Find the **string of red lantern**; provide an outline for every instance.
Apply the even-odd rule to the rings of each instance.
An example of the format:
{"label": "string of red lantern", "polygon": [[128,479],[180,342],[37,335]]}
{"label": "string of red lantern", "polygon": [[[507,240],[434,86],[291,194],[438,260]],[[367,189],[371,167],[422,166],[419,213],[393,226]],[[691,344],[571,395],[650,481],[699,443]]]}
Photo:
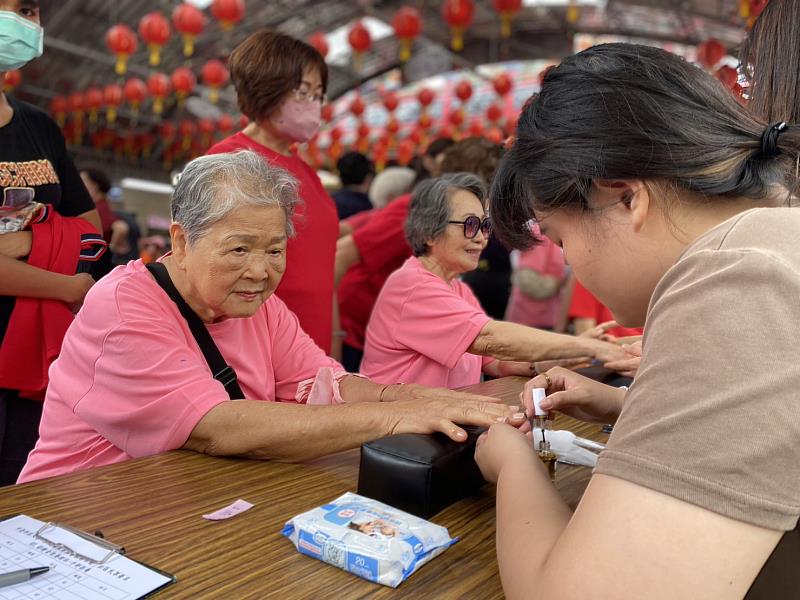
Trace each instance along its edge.
{"label": "string of red lantern", "polygon": [[522,9],[522,0],[493,0],[493,5],[496,11],[500,14],[501,22],[501,37],[505,38],[509,38],[512,32],[511,23],[513,18]]}
{"label": "string of red lantern", "polygon": [[172,14],[172,22],[175,30],[182,34],[183,42],[183,50],[184,56],[188,57],[192,56],[194,49],[195,38],[202,33],[207,23],[207,20],[203,12],[191,4],[185,2],[175,7]]}
{"label": "string of red lantern", "polygon": [[230,31],[236,23],[242,20],[245,14],[245,5],[244,0],[214,0],[211,6],[211,15],[220,22],[221,26],[224,31]]}
{"label": "string of red lantern", "polygon": [[147,43],[149,51],[149,64],[157,67],[160,63],[160,55],[162,47],[168,42],[172,32],[169,21],[159,11],[154,11],[144,15],[140,21],[138,30],[141,38]]}
{"label": "string of red lantern", "polygon": [[442,5],[441,12],[443,18],[452,30],[451,47],[454,51],[459,52],[464,48],[464,32],[472,23],[475,9],[473,0],[445,0]]}
{"label": "string of red lantern", "polygon": [[225,65],[220,60],[212,59],[205,63],[201,69],[201,77],[205,85],[211,88],[209,96],[209,100],[213,103],[217,103],[219,96],[219,89],[228,83],[229,79],[229,72]]}
{"label": "string of red lantern", "polygon": [[392,19],[392,26],[395,32],[396,37],[400,40],[400,49],[399,58],[401,62],[407,62],[411,57],[411,52],[414,41],[420,34],[422,30],[422,20],[419,12],[416,8],[409,6],[402,6],[394,15]]}
{"label": "string of red lantern", "polygon": [[329,51],[329,47],[326,36],[323,32],[318,31],[311,34],[308,39],[308,43],[318,51],[323,58],[327,57]]}
{"label": "string of red lantern", "polygon": [[118,24],[111,27],[106,34],[105,39],[106,44],[109,50],[116,55],[117,59],[115,70],[118,75],[125,75],[127,68],[127,62],[130,56],[136,51],[138,44],[136,37],[132,29],[124,24]]}
{"label": "string of red lantern", "polygon": [[348,32],[347,38],[350,46],[353,52],[353,67],[355,71],[360,71],[362,67],[363,57],[363,53],[367,52],[372,47],[372,40],[371,35],[368,30],[364,25],[361,20],[357,20]]}

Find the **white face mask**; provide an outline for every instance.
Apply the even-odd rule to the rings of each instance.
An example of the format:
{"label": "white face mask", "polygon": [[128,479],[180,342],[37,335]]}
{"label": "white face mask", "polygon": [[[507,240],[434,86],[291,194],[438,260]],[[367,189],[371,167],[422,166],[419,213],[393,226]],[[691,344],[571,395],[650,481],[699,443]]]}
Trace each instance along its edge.
{"label": "white face mask", "polygon": [[273,123],[277,131],[286,138],[294,142],[301,143],[309,141],[317,132],[321,123],[321,104],[316,101],[299,101],[295,99],[288,99],[283,103],[278,114]]}
{"label": "white face mask", "polygon": [[10,11],[0,11],[0,72],[4,72],[19,69],[42,54],[43,50],[43,31],[40,26]]}

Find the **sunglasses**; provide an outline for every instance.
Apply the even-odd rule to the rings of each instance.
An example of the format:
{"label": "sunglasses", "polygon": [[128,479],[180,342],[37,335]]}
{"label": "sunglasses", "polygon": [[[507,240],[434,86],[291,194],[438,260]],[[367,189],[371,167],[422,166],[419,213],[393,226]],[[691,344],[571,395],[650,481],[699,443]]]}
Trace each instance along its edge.
{"label": "sunglasses", "polygon": [[463,225],[463,230],[464,236],[468,239],[472,239],[476,237],[479,231],[486,237],[488,238],[492,231],[492,224],[490,218],[487,217],[483,219],[477,216],[472,215],[461,221],[448,221],[449,224],[458,224]]}

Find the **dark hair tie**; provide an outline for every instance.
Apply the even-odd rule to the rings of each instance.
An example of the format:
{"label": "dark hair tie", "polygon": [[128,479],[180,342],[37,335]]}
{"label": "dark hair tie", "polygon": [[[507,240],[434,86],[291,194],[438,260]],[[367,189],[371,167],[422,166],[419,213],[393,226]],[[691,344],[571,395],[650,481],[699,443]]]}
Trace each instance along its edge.
{"label": "dark hair tie", "polygon": [[764,158],[768,158],[776,156],[781,152],[777,144],[779,135],[787,128],[787,122],[778,122],[770,125],[763,131],[761,138],[761,147],[760,156]]}

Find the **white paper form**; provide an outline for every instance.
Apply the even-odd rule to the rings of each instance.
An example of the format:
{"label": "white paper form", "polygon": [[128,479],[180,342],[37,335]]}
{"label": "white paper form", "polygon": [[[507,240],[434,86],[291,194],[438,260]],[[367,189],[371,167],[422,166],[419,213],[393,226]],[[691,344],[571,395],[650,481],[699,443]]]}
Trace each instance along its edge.
{"label": "white paper form", "polygon": [[[43,522],[23,514],[0,522],[0,574],[40,566],[49,566],[51,570],[26,582],[0,588],[0,600],[134,600],[168,583],[172,579],[122,555],[116,554],[102,564],[95,564],[57,548],[34,535],[43,526]],[[69,544],[70,548],[95,558],[91,548],[83,546],[76,548]],[[61,529],[57,534],[58,541],[71,542]],[[76,536],[84,544],[90,543]],[[107,554],[107,550],[102,550],[101,555]],[[55,539],[49,533],[48,539]]]}

